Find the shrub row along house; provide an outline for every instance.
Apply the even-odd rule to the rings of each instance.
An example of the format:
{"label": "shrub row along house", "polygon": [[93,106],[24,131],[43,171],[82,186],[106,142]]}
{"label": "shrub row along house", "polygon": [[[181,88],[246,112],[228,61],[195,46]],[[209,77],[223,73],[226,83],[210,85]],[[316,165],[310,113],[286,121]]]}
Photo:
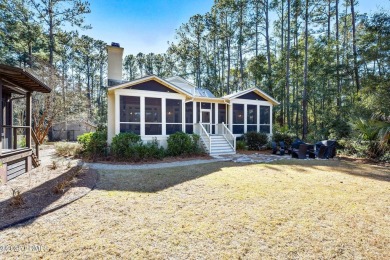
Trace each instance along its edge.
{"label": "shrub row along house", "polygon": [[122,61],[123,49],[117,43],[107,47],[108,55],[108,143],[112,143],[112,138],[120,132],[132,132],[140,135],[143,141],[147,142],[156,138],[161,146],[166,146],[166,140],[169,135],[179,131],[191,134],[195,133],[201,135],[201,140],[207,152],[211,154],[222,154],[235,153],[236,137],[250,131],[262,132],[272,134],[272,107],[280,103],[256,87],[221,97],[215,97],[209,90],[198,88],[184,79],[177,76],[164,79],[154,75],[150,75],[128,82],[122,81]]}

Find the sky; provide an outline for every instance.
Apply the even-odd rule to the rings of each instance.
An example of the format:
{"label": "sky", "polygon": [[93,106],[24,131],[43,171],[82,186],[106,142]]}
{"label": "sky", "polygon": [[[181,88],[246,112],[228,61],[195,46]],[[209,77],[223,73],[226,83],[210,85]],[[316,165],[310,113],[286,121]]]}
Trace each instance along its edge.
{"label": "sky", "polygon": [[[85,23],[91,25],[92,29],[79,32],[97,39],[103,40],[108,43],[117,42],[124,48],[125,55],[130,54],[136,54],[140,52],[147,53],[162,53],[166,51],[168,47],[168,42],[174,41],[175,31],[182,24],[188,21],[190,17],[196,14],[204,14],[211,10],[214,0],[109,0],[90,0],[91,13],[85,16]],[[390,10],[390,0],[358,0],[359,3],[355,10],[361,13],[370,13],[382,7],[386,10]]]}

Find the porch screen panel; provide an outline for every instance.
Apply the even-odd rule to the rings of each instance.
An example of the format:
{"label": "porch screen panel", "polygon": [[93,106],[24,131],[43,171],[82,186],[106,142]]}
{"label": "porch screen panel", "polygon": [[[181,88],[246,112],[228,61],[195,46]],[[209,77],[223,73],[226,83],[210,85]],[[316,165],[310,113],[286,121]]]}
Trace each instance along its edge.
{"label": "porch screen panel", "polygon": [[150,98],[146,97],[145,100],[145,135],[162,135],[162,100],[159,98]]}
{"label": "porch screen panel", "polygon": [[185,104],[185,119],[186,127],[185,132],[191,134],[193,133],[193,102],[189,102]]}
{"label": "porch screen panel", "polygon": [[244,132],[244,104],[233,104],[233,134],[243,134]]}
{"label": "porch screen panel", "polygon": [[226,119],[226,105],[224,104],[219,104],[218,107],[218,123],[220,123],[224,122],[226,124],[228,123]]}
{"label": "porch screen panel", "polygon": [[167,135],[172,134],[176,132],[181,132],[182,130],[182,100],[170,99],[166,99],[166,133]]}
{"label": "porch screen panel", "polygon": [[247,105],[247,132],[249,132],[253,131],[257,132],[257,105]]}
{"label": "porch screen panel", "polygon": [[270,133],[270,107],[268,106],[260,106],[260,132],[265,133]]}
{"label": "porch screen panel", "polygon": [[132,96],[120,96],[120,132],[131,132],[139,135],[140,133],[140,97]]}
{"label": "porch screen panel", "polygon": [[196,111],[197,112],[196,123],[199,123],[200,121],[200,103],[199,102],[195,103],[197,104]]}

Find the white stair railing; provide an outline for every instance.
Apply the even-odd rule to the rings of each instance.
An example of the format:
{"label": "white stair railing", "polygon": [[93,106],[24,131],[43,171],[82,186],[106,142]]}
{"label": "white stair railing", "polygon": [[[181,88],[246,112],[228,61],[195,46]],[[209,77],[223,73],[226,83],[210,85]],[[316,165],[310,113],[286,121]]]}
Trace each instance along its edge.
{"label": "white stair railing", "polygon": [[211,151],[211,139],[209,133],[208,133],[203,125],[204,124],[198,123],[200,124],[195,124],[195,133],[198,134],[205,145],[206,146],[206,150],[209,154]]}
{"label": "white stair railing", "polygon": [[218,134],[219,134],[223,135],[225,139],[229,142],[230,146],[236,151],[236,138],[232,133],[228,127],[226,126],[224,122],[221,123],[223,124],[218,124]]}

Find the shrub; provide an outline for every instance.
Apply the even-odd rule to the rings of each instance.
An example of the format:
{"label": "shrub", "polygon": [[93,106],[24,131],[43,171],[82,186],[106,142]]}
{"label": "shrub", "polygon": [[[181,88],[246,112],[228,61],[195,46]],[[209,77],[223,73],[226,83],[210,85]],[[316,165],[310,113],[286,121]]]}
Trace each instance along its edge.
{"label": "shrub", "polygon": [[99,130],[95,132],[86,133],[82,135],[77,138],[78,142],[82,145],[83,154],[87,157],[89,158],[93,158],[105,156],[107,155],[107,134],[106,130],[102,129],[104,130]]}
{"label": "shrub", "polygon": [[142,145],[142,141],[139,135],[137,135],[133,133],[118,133],[113,139],[111,145],[111,153],[116,159],[132,157],[135,155],[138,148],[137,147]]}
{"label": "shrub", "polygon": [[12,197],[10,203],[11,206],[13,206],[17,207],[22,206],[25,202],[25,201],[20,191],[21,190],[11,188],[12,190]]}
{"label": "shrub", "polygon": [[246,142],[242,140],[236,140],[236,149],[239,150],[246,150]]}
{"label": "shrub", "polygon": [[199,142],[200,136],[199,136],[195,134],[190,135],[182,132],[177,132],[175,133],[170,135],[167,140],[168,146],[167,153],[172,156],[185,155],[191,155],[200,154],[202,151],[199,145]]}
{"label": "shrub", "polygon": [[336,140],[349,137],[349,136],[351,133],[351,127],[349,123],[344,120],[343,121],[340,117],[336,117],[331,124],[329,131],[329,134],[328,139],[336,139]]}
{"label": "shrub", "polygon": [[158,142],[156,138],[155,138],[151,141],[153,142],[148,143],[145,145],[143,146],[145,147],[144,152],[141,156],[142,158],[147,159],[151,158],[158,159],[162,159],[164,158],[166,153],[164,148],[163,147],[159,147]]}
{"label": "shrub", "polygon": [[158,145],[157,139],[153,139],[151,143],[144,144],[139,136],[135,134],[131,133],[120,133],[114,137],[111,146],[111,152],[114,158],[129,161],[137,162],[143,160],[158,159],[162,159],[165,155],[165,150]]}
{"label": "shrub", "polygon": [[294,140],[294,139],[293,135],[287,133],[275,132],[272,137],[272,140],[277,143],[281,142],[279,141],[284,141],[286,147],[290,147]]}
{"label": "shrub", "polygon": [[58,142],[54,144],[55,149],[57,154],[61,156],[75,156],[80,154],[82,150],[82,145],[78,143],[64,142]]}
{"label": "shrub", "polygon": [[267,134],[263,133],[253,132],[249,132],[245,134],[244,135],[245,139],[249,150],[259,150],[261,146],[262,146],[266,145],[268,141],[268,137]]}

